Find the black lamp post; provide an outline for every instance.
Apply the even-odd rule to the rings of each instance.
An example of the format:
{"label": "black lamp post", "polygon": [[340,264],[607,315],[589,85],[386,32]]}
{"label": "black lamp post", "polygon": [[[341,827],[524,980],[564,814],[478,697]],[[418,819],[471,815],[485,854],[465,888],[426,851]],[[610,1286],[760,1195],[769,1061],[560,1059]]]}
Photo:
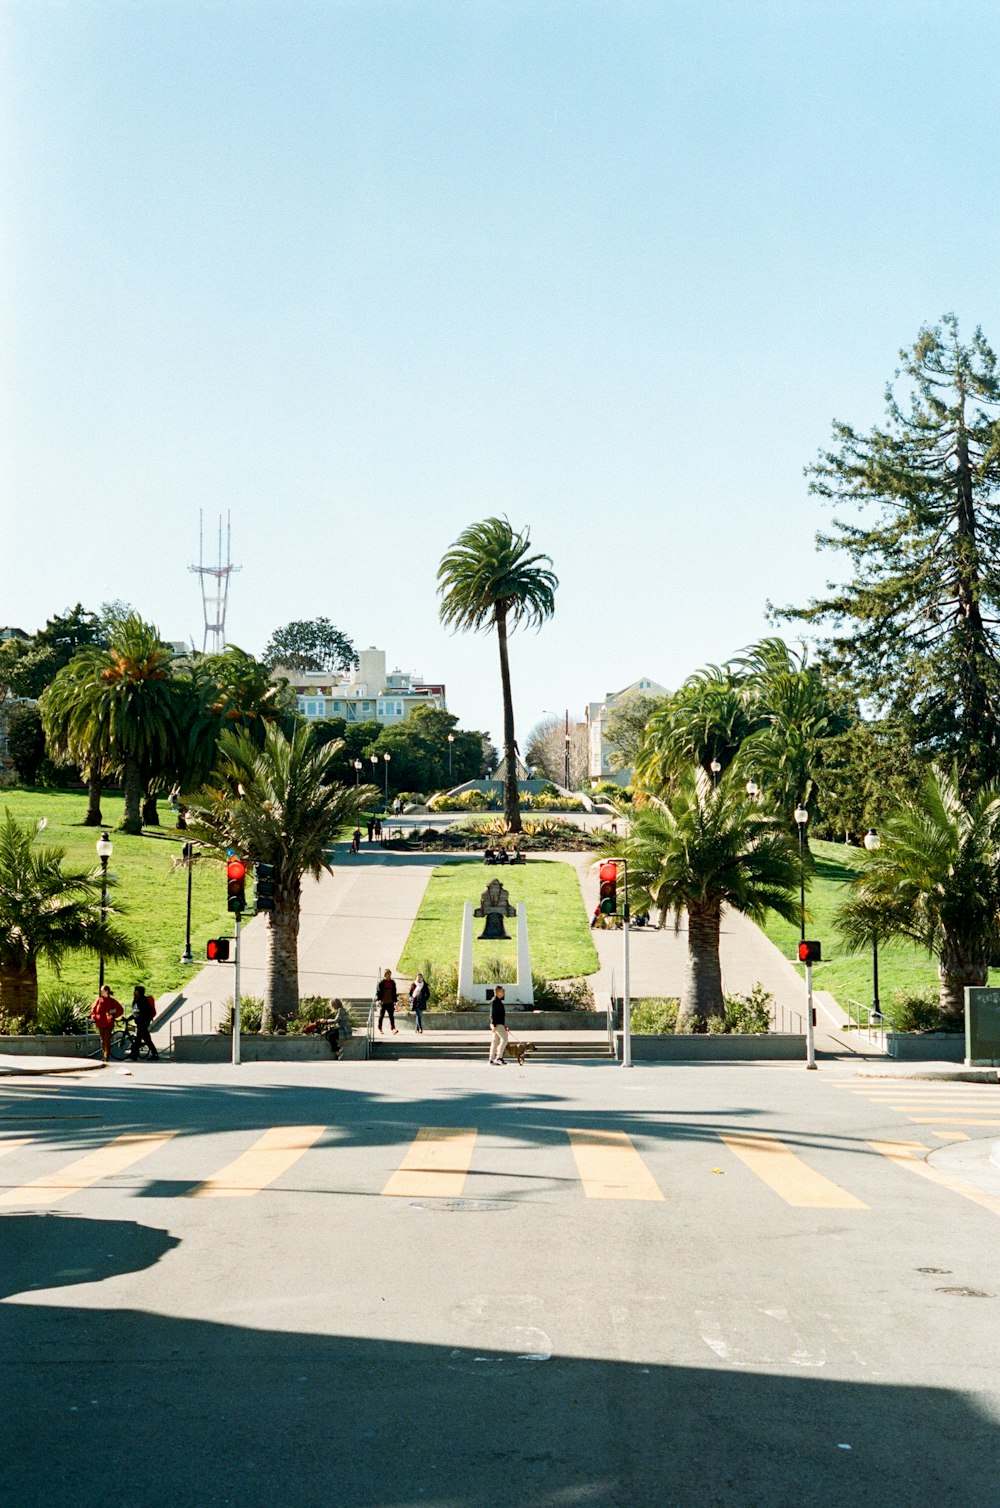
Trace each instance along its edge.
{"label": "black lamp post", "polygon": [[362,767],[362,762],[360,759],[356,759],[352,762],[356,773],[356,787],[359,783],[360,775],[360,771]]}
{"label": "black lamp post", "polygon": [[453,746],[455,739],[455,734],[450,732],[447,736],[449,760],[449,786],[451,786],[453,777],[452,772],[452,758]]}
{"label": "black lamp post", "polygon": [[386,803],[388,800],[388,787],[389,765],[391,757],[390,752],[384,752],[382,757],[385,765],[385,795]]}
{"label": "black lamp post", "polygon": [[194,962],[191,945],[192,882],[195,855],[194,844],[187,840],[182,847],[182,855],[187,871],[186,939],[184,951],[180,961],[184,964],[190,964]]}
{"label": "black lamp post", "polygon": [[800,870],[800,939],[805,941],[804,900],[804,839],[805,829],[809,819],[809,814],[805,807],[800,805],[794,810],[794,818],[798,827]]}
{"label": "black lamp post", "polygon": [[720,762],[717,758],[713,758],[710,763],[709,767],[712,774],[713,788],[716,788],[718,783],[718,777],[722,767]]}
{"label": "black lamp post", "polygon": [[[873,998],[872,1015],[876,1017],[881,1016],[879,993],[878,960],[878,936],[874,932],[872,938],[873,960]],[[865,834],[864,845],[868,852],[874,852],[880,847],[881,841],[878,831],[872,828]]]}
{"label": "black lamp post", "polygon": [[[103,927],[106,919],[108,894],[107,889],[108,862],[113,852],[113,845],[106,830],[95,845],[102,869],[101,884],[101,922]],[[104,986],[105,970],[105,962],[103,952],[99,956],[99,991]]]}

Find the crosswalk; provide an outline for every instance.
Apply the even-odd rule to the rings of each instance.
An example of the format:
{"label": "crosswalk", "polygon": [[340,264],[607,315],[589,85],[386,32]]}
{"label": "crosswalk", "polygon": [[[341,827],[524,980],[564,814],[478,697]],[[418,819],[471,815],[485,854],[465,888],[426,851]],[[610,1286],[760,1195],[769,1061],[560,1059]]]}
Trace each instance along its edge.
{"label": "crosswalk", "polygon": [[[549,1129],[537,1143],[516,1139],[497,1142],[495,1131],[468,1126],[419,1126],[392,1142],[344,1145],[339,1128],[312,1123],[226,1132],[221,1142],[173,1129],[122,1133],[87,1147],[47,1139],[46,1131],[0,1133],[0,1210],[45,1208],[104,1189],[127,1196],[150,1195],[198,1200],[248,1198],[290,1187],[416,1200],[463,1199],[478,1176],[507,1179],[507,1195],[521,1202],[562,1197],[668,1207],[690,1192],[692,1174],[730,1174],[729,1194],[716,1184],[711,1197],[730,1197],[762,1185],[777,1205],[793,1210],[839,1210],[863,1216],[879,1203],[899,1199],[899,1178],[915,1176],[1000,1216],[1000,1198],[926,1162],[935,1142],[887,1134],[881,1120],[877,1132],[853,1134],[843,1158],[825,1137],[738,1128],[705,1130],[696,1148],[687,1140],[649,1134],[640,1140],[614,1127]],[[962,1137],[961,1130],[936,1130],[923,1097],[898,1105],[878,1089],[873,1102],[908,1119],[932,1123],[929,1135]],[[540,1178],[537,1158],[548,1159]],[[203,1165],[215,1156],[217,1167]]]}

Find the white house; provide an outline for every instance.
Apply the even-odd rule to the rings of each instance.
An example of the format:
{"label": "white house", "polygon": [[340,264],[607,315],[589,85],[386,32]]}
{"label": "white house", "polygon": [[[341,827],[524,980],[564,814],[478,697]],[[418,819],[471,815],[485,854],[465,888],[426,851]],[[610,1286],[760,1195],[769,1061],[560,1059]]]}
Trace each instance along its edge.
{"label": "white house", "polygon": [[631,770],[614,770],[610,761],[615,748],[607,736],[607,725],[612,711],[624,701],[633,696],[655,698],[670,695],[665,687],[644,676],[620,690],[607,693],[603,701],[588,703],[585,715],[588,729],[589,776],[592,781],[612,780],[623,786],[631,780]]}
{"label": "white house", "polygon": [[419,675],[397,669],[386,673],[386,651],[371,647],[359,653],[359,666],[347,672],[300,672],[277,666],[273,676],[287,679],[296,694],[298,711],[308,720],[339,717],[348,722],[378,721],[381,725],[402,722],[418,706],[428,706],[447,711],[444,683],[426,683]]}

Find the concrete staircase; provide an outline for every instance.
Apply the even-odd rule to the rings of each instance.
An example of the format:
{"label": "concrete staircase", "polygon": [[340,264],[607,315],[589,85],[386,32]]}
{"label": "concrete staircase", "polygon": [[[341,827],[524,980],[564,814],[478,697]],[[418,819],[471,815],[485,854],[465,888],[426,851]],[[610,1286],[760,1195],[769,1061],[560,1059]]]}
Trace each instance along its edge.
{"label": "concrete staircase", "polygon": [[[381,1061],[404,1060],[444,1061],[449,1060],[487,1060],[489,1040],[486,1032],[462,1033],[451,1030],[436,1032],[426,1031],[420,1036],[409,1033],[376,1035],[372,1047],[372,1058]],[[535,1051],[527,1057],[527,1062],[554,1061],[570,1062],[589,1061],[615,1062],[609,1051],[607,1033],[602,1032],[544,1032],[529,1036],[518,1033],[518,1040],[534,1042]],[[508,1061],[517,1062],[512,1053],[508,1052]]]}

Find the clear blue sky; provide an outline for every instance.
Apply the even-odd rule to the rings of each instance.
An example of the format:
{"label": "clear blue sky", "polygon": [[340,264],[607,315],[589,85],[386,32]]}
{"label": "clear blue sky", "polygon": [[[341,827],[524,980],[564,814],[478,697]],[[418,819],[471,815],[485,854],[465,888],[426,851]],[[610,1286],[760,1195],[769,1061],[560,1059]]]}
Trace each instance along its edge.
{"label": "clear blue sky", "polygon": [[1000,10],[994,3],[629,2],[210,0],[5,0],[0,9],[0,192],[2,196],[2,621],[32,630],[64,605],[127,598],[171,638],[201,637],[196,559],[198,514],[232,510],[235,560],[229,639],[257,652],[278,623],[323,614],[400,665],[445,682],[462,724],[499,730],[499,678],[492,639],[446,636],[438,626],[434,577],[439,556],[467,523],[496,512],[528,526],[562,579],[552,624],[513,643],[521,741],[545,707],[572,711],[645,673],[669,685],[766,632],[765,601],[804,600],[837,566],[813,548],[826,509],[808,496],[802,470],[827,440],[834,415],[865,426],[878,419],[898,348],[949,309],[1000,345],[997,87]]}

